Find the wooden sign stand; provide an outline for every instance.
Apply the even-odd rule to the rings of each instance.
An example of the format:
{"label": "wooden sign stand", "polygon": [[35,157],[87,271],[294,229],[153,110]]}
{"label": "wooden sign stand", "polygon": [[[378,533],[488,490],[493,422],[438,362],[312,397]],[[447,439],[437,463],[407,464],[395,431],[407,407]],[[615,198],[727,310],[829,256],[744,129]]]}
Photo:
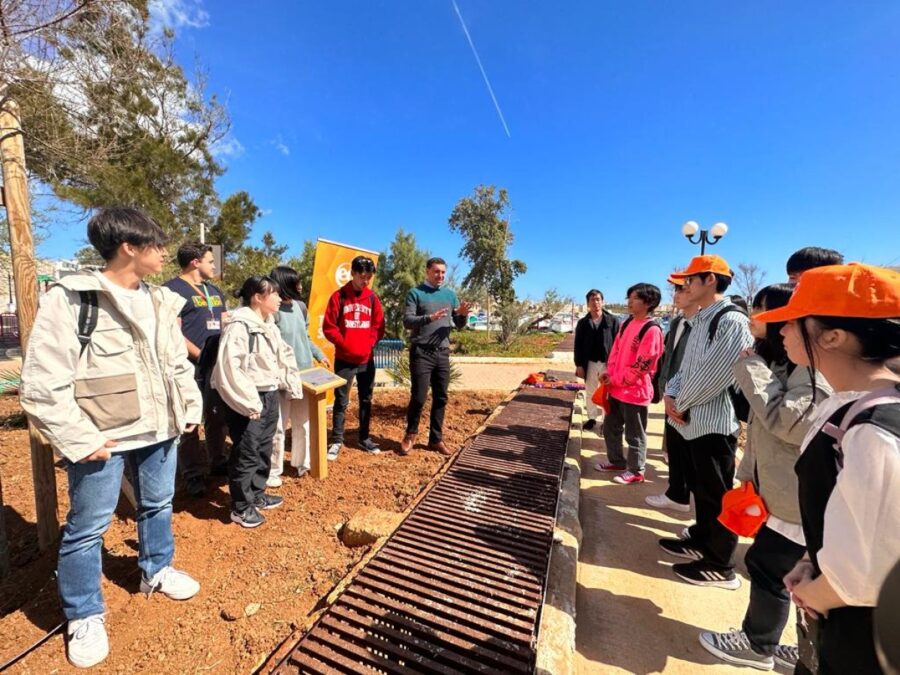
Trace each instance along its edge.
{"label": "wooden sign stand", "polygon": [[320,480],[326,479],[328,474],[327,445],[327,393],[332,390],[344,385],[347,381],[324,368],[318,367],[300,371],[305,396],[310,397],[310,475],[314,478]]}

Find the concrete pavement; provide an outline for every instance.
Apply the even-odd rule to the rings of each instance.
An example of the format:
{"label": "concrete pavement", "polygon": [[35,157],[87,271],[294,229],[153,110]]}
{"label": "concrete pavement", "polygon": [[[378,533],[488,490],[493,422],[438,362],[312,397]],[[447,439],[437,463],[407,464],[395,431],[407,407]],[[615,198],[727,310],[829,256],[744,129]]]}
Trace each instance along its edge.
{"label": "concrete pavement", "polygon": [[[726,631],[732,627],[740,627],[747,604],[749,584],[742,558],[750,541],[742,539],[738,552],[738,573],[744,582],[738,591],[698,587],[679,581],[669,568],[680,560],[667,555],[658,547],[657,538],[675,535],[691,522],[689,514],[655,510],[644,503],[645,496],[665,491],[668,470],[661,455],[663,420],[661,406],[653,406],[649,422],[647,482],[626,487],[612,482],[613,474],[601,474],[592,468],[597,459],[606,459],[602,438],[592,431],[582,431],[582,468],[580,520],[584,532],[578,570],[576,671],[579,675],[617,673],[753,673],[754,669],[729,666],[714,658],[698,644],[700,630]],[[795,642],[794,627],[790,621],[782,642]]]}

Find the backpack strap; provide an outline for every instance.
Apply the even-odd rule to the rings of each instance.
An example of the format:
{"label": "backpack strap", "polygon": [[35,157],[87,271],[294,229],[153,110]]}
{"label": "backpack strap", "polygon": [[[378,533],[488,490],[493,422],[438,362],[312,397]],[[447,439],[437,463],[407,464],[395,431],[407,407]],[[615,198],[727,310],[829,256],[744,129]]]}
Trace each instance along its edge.
{"label": "backpack strap", "polygon": [[634,318],[630,316],[620,325],[618,333],[619,335],[623,335],[626,329],[629,324],[633,319]]}
{"label": "backpack strap", "polygon": [[97,326],[99,310],[97,291],[79,291],[80,301],[80,308],[78,320],[77,336],[81,346],[80,354],[82,354],[91,340],[91,335]]}
{"label": "backpack strap", "polygon": [[725,314],[733,312],[739,313],[745,316],[748,316],[741,308],[733,304],[727,305],[716,313],[709,325],[708,340],[711,343],[714,339],[721,319]]}
{"label": "backpack strap", "polygon": [[651,320],[644,325],[639,332],[638,337],[639,344],[643,339],[648,331],[654,326],[658,328],[662,331],[662,327],[655,320]]}
{"label": "backpack strap", "polygon": [[822,432],[835,439],[834,448],[836,452],[835,460],[839,471],[843,468],[843,459],[842,442],[847,432],[855,423],[860,414],[871,408],[881,405],[900,403],[900,386],[893,386],[870,392],[859,398],[848,408],[838,426],[829,421],[822,427]]}

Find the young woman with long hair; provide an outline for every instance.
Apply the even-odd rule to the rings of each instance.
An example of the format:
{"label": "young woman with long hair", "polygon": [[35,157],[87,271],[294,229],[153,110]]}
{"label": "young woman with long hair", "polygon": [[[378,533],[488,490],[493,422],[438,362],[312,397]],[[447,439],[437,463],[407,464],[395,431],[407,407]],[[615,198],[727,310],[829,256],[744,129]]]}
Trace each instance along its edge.
{"label": "young woman with long hair", "polygon": [[900,273],[862,264],[824,266],[804,272],[788,305],[756,316],[762,322],[787,322],[781,331],[788,356],[793,363],[821,373],[834,389],[834,395],[822,405],[803,443],[797,465],[800,511],[807,552],[783,580],[799,610],[798,626],[800,660],[795,673],[880,673],[873,638],[873,611],[881,585],[900,554],[900,377],[887,364],[900,355]]}

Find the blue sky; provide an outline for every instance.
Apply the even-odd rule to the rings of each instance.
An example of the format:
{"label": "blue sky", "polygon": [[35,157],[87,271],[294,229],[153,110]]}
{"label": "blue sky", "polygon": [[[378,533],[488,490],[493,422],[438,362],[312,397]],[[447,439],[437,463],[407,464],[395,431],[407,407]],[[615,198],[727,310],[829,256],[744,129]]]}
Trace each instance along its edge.
{"label": "blue sky", "polygon": [[[896,2],[567,2],[457,0],[509,128],[506,135],[450,0],[338,0],[315,2],[157,0],[178,25],[177,56],[189,69],[197,58],[209,69],[209,89],[226,98],[233,123],[227,174],[218,181],[222,195],[246,188],[265,213],[254,234],[269,230],[297,252],[305,239],[327,238],[383,250],[400,226],[415,233],[421,246],[455,261],[462,241],[446,227],[455,202],[483,182],[507,187],[512,204],[513,255],[527,262],[529,272],[516,283],[520,295],[540,296],[549,286],[576,298],[595,285],[616,301],[634,281],[664,282],[667,273],[699,251],[680,236],[681,223],[692,218],[707,227],[723,219],[731,231],[713,250],[733,264],[753,261],[768,271],[767,281],[782,281],[786,256],[803,245],[840,248],[851,259],[900,266],[900,5]],[[80,227],[43,245],[45,254],[62,255],[81,234]]]}

